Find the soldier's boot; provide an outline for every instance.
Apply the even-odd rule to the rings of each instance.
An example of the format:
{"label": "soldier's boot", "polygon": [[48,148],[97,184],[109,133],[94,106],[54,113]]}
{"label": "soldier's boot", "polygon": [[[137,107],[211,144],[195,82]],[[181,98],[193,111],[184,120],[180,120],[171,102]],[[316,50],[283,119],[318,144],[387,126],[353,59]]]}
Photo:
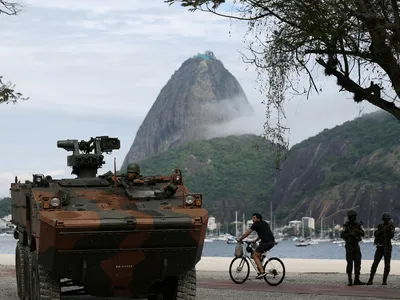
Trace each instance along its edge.
{"label": "soldier's boot", "polygon": [[361,274],[356,274],[355,277],[353,284],[354,285],[365,285],[365,282],[360,281],[359,277],[360,275]]}
{"label": "soldier's boot", "polygon": [[383,276],[382,285],[387,285],[387,283],[388,273],[384,273]]}
{"label": "soldier's boot", "polygon": [[352,286],[353,284],[352,276],[350,273],[348,276],[348,286]]}
{"label": "soldier's boot", "polygon": [[367,285],[372,285],[373,283],[374,274],[372,273],[371,272],[369,279],[367,283]]}

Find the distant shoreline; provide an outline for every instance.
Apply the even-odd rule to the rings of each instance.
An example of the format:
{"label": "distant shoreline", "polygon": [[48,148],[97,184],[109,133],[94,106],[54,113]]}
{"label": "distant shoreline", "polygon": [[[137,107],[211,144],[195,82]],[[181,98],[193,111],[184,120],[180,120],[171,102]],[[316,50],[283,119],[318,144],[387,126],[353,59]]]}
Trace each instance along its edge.
{"label": "distant shoreline", "polygon": [[[341,261],[345,259],[345,248],[340,244],[322,242],[318,244],[314,244],[303,247],[296,247],[296,242],[290,241],[281,241],[278,245],[271,250],[268,255],[273,256],[277,256],[282,259],[310,260],[318,260]],[[205,242],[203,246],[202,257],[218,257],[224,259],[232,259],[236,244],[228,244],[223,241],[216,240],[212,242]],[[16,240],[12,237],[0,237],[0,255],[14,255],[15,253]],[[363,260],[371,260],[374,258],[375,250],[373,243],[360,243],[360,246]],[[392,261],[400,261],[400,246],[393,246],[392,255]]]}

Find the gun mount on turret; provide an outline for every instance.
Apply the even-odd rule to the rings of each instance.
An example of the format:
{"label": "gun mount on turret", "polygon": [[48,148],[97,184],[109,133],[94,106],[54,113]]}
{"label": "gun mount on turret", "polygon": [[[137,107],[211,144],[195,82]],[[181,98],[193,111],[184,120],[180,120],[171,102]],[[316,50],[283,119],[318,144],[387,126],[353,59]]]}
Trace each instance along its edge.
{"label": "gun mount on turret", "polygon": [[72,151],[74,154],[67,156],[67,165],[73,168],[71,174],[76,174],[79,178],[96,177],[97,171],[105,163],[103,153],[110,153],[114,150],[120,149],[120,140],[117,138],[113,138],[106,136],[91,137],[89,141],[80,140],[61,140],[57,141],[57,147],[68,151]]}

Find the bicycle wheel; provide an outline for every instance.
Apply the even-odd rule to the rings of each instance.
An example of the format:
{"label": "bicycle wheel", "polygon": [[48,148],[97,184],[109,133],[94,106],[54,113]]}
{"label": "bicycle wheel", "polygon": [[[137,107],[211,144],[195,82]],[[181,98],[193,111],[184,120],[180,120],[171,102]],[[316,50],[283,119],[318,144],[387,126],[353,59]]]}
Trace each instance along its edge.
{"label": "bicycle wheel", "polygon": [[[245,282],[248,278],[249,277],[250,269],[249,263],[246,258],[242,257],[237,257],[232,260],[232,261],[230,265],[229,270],[230,277],[233,282],[237,284],[241,284]],[[234,279],[233,274],[241,273],[242,271],[245,277],[241,280]],[[237,267],[234,266],[235,263],[239,263]]]}
{"label": "bicycle wheel", "polygon": [[[285,267],[283,263],[279,258],[275,257],[271,257],[266,261],[264,265],[264,269],[266,273],[266,275],[264,279],[269,285],[274,286],[281,284],[285,276]],[[273,279],[276,279],[279,275],[283,276],[276,282],[273,281]],[[281,271],[279,271],[279,266],[281,267]],[[273,275],[270,277],[268,276]]]}

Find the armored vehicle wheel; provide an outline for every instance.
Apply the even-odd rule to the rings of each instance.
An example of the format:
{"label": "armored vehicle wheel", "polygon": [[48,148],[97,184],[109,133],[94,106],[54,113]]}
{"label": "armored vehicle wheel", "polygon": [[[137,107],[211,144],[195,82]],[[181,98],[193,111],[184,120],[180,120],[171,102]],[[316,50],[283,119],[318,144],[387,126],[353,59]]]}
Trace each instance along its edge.
{"label": "armored vehicle wheel", "polygon": [[180,275],[176,278],[168,278],[164,281],[163,286],[163,290],[160,295],[148,297],[148,300],[195,300],[196,296],[196,271],[194,267],[188,271]]}
{"label": "armored vehicle wheel", "polygon": [[18,297],[22,300],[29,299],[28,289],[29,285],[28,286],[26,281],[27,277],[28,259],[26,255],[26,250],[24,246],[19,242],[17,242],[15,253],[15,259],[16,277],[17,283]]}
{"label": "armored vehicle wheel", "polygon": [[29,269],[31,276],[31,300],[61,300],[61,291],[60,282],[59,278],[55,278],[50,272],[40,265],[38,264],[36,251],[30,253],[29,265]]}

